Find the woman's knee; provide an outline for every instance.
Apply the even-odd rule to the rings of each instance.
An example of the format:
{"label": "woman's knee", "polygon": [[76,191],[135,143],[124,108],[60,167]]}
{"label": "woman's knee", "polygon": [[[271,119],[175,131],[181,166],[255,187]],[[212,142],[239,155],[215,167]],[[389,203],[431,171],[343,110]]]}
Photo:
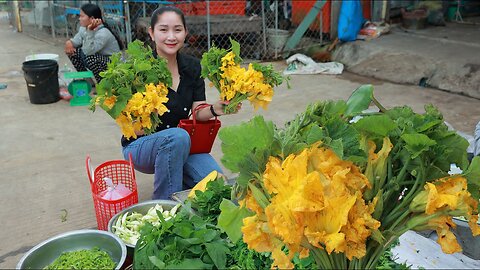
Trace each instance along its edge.
{"label": "woman's knee", "polygon": [[188,132],[181,128],[172,128],[168,130],[171,131],[171,143],[179,147],[184,147],[184,148],[189,150],[191,142],[190,141],[190,137],[188,133]]}

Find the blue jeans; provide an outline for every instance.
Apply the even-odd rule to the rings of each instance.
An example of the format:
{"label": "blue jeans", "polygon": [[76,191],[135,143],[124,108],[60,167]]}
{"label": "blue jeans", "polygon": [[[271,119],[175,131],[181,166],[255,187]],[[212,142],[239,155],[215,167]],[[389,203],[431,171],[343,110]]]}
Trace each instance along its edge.
{"label": "blue jeans", "polygon": [[190,139],[189,135],[184,129],[178,128],[170,128],[155,133],[151,135],[141,137],[131,143],[123,148],[123,154],[126,160],[131,153],[135,169],[143,173],[150,174],[154,174],[154,186],[153,199],[169,199],[172,193],[193,187],[197,183],[214,170],[222,172],[220,167],[210,154],[189,154],[190,148]]}

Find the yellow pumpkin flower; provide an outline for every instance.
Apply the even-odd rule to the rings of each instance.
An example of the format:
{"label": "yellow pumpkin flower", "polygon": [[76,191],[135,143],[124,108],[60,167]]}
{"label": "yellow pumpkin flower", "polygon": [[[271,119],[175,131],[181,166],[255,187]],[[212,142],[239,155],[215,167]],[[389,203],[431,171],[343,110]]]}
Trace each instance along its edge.
{"label": "yellow pumpkin flower", "polygon": [[[163,115],[168,109],[164,104],[169,101],[167,97],[168,89],[162,82],[157,85],[151,83],[145,85],[145,91],[135,93],[128,101],[120,116],[115,120],[120,127],[123,135],[127,138],[137,138],[135,131],[147,130],[152,130],[159,124],[157,118],[152,118],[153,113],[160,115]],[[112,108],[116,101],[116,96],[112,96],[105,99],[104,104],[107,106],[111,104]]]}
{"label": "yellow pumpkin flower", "polygon": [[105,98],[103,103],[108,109],[112,109],[116,102],[117,98],[116,96],[112,96]]}
{"label": "yellow pumpkin flower", "polygon": [[448,216],[440,216],[429,221],[428,224],[429,227],[436,230],[438,238],[437,241],[441,246],[443,252],[449,254],[462,251],[462,249],[453,233],[450,229],[452,228],[456,228],[456,224],[452,221],[452,217]]}
{"label": "yellow pumpkin flower", "polygon": [[346,236],[346,244],[347,246],[345,254],[350,261],[354,258],[352,257],[361,258],[366,255],[366,244],[367,238],[371,235],[373,230],[377,230],[381,224],[378,220],[375,219],[371,216],[375,209],[375,201],[368,205],[367,206],[362,198],[362,193],[357,192],[357,199],[348,216],[349,222],[342,229]]}
{"label": "yellow pumpkin flower", "polygon": [[243,232],[243,241],[247,244],[249,249],[253,249],[259,252],[271,252],[273,249],[273,243],[272,238],[269,234],[267,225],[265,221],[260,221],[257,215],[254,216],[243,218],[242,234]]}
{"label": "yellow pumpkin flower", "polygon": [[368,154],[368,163],[364,173],[372,184],[376,182],[381,186],[385,180],[387,175],[387,159],[389,154],[393,147],[393,145],[388,137],[383,138],[383,144],[381,150],[377,153],[375,153],[376,147],[375,143],[372,141],[368,141],[368,147],[369,145]]}
{"label": "yellow pumpkin flower", "polygon": [[135,134],[133,126],[131,117],[128,116],[122,113],[116,118],[116,122],[117,124],[121,129],[122,133],[125,137],[129,138],[134,137],[132,138],[137,138],[137,135]]}
{"label": "yellow pumpkin flower", "polygon": [[[320,147],[318,143],[300,153],[290,155],[283,160],[271,156],[268,161],[262,178],[265,190],[270,194],[271,198],[263,214],[260,209],[255,209],[256,215],[245,219],[242,230],[245,243],[256,250],[261,239],[267,242],[268,246],[261,246],[262,250],[272,252],[273,265],[282,268],[293,267],[291,260],[294,252],[302,252],[302,257],[307,254],[301,240],[306,240],[311,245],[317,248],[325,249],[328,253],[334,252],[344,252],[350,260],[354,257],[360,258],[366,254],[365,244],[372,231],[379,229],[380,223],[371,216],[375,208],[375,203],[366,205],[362,197],[362,190],[366,189],[369,183],[367,179],[353,163],[340,160],[332,150]],[[280,241],[290,250],[288,255],[283,252],[280,245],[275,245],[276,241]],[[255,208],[250,205],[249,209]]]}

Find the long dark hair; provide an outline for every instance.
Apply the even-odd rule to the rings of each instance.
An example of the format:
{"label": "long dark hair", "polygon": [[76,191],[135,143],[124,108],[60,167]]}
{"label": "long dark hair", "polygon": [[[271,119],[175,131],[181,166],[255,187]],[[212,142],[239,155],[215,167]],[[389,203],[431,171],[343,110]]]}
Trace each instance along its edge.
{"label": "long dark hair", "polygon": [[89,3],[82,5],[80,9],[88,16],[90,17],[94,17],[96,19],[101,19],[105,28],[106,28],[112,33],[116,40],[119,46],[119,47],[121,51],[124,47],[123,48],[123,43],[115,31],[113,31],[103,18],[102,16],[102,12],[99,6],[98,6],[94,4]]}
{"label": "long dark hair", "polygon": [[187,27],[184,14],[179,8],[172,6],[161,6],[154,11],[151,18],[151,22],[150,22],[152,30],[153,30],[155,25],[158,21],[158,17],[164,13],[167,12],[174,12],[181,17],[182,22],[185,29],[186,31],[187,29]]}

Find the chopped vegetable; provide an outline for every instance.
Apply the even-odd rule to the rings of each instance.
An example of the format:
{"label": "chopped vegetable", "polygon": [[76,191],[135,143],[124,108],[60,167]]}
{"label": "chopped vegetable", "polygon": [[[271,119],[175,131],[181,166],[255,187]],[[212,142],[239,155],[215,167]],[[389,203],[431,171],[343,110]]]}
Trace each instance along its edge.
{"label": "chopped vegetable", "polygon": [[135,212],[127,212],[119,216],[115,224],[111,227],[113,228],[113,232],[127,244],[135,246],[140,236],[140,230],[143,226],[147,222],[152,224],[153,226],[158,227],[161,221],[157,213],[161,213],[164,220],[168,220],[175,216],[180,204],[176,205],[170,210],[164,210],[161,204],[156,204],[155,206],[150,208],[145,215]]}
{"label": "chopped vegetable", "polygon": [[93,248],[67,252],[62,253],[54,262],[44,268],[45,269],[115,269],[116,264],[111,258],[108,253],[104,251],[99,249],[97,246]]}

